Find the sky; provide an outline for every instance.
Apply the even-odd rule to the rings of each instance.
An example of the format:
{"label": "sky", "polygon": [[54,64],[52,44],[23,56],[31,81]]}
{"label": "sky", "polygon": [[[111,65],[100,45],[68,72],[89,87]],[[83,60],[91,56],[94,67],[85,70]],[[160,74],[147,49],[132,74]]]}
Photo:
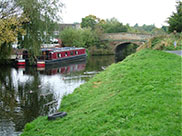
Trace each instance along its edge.
{"label": "sky", "polygon": [[135,25],[137,22],[140,26],[144,24],[148,25],[155,24],[155,26],[160,27],[163,25],[167,25],[166,21],[168,17],[172,15],[173,14],[171,13],[176,11],[176,1],[178,0],[62,0],[65,6],[64,7],[61,15],[63,20],[62,19],[62,23],[74,23],[76,22],[81,23],[82,18],[83,18],[91,14],[102,19],[110,19],[114,17],[120,22],[124,23],[122,24],[127,24],[127,23],[131,26]]}

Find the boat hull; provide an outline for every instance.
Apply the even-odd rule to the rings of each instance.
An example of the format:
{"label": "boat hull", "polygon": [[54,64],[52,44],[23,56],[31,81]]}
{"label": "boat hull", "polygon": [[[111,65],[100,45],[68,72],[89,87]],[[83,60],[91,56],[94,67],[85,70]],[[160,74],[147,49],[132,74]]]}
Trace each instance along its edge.
{"label": "boat hull", "polygon": [[59,65],[57,64],[61,65],[59,64],[69,63],[73,62],[78,61],[86,60],[86,54],[81,54],[83,55],[71,56],[65,58],[61,58],[53,60],[44,60],[44,64],[43,61],[37,61],[37,67],[43,67],[51,65]]}
{"label": "boat hull", "polygon": [[45,64],[47,65],[52,64],[56,64],[62,62],[69,62],[78,60],[82,60],[86,59],[86,54],[82,54],[84,55],[72,56],[64,58],[57,59],[53,60],[45,60]]}

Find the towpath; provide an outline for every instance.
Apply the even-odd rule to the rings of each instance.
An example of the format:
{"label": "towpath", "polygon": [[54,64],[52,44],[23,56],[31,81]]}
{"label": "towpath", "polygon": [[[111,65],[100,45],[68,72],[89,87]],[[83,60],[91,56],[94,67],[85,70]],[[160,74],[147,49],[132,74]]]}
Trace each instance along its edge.
{"label": "towpath", "polygon": [[178,50],[174,51],[165,51],[167,52],[176,54],[182,56],[182,50]]}

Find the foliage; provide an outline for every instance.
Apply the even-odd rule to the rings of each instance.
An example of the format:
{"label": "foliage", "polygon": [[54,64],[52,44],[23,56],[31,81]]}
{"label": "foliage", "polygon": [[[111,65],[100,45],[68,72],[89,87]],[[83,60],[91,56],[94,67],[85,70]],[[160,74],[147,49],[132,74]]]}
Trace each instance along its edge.
{"label": "foliage", "polygon": [[[140,50],[146,48],[154,49],[159,50],[181,50],[182,48],[182,34],[175,34],[177,35],[172,34],[170,35],[156,36],[151,39],[146,43],[138,48],[137,50]],[[174,45],[175,41],[176,43],[176,48]]]}
{"label": "foliage", "polygon": [[62,40],[64,44],[64,45],[68,46],[83,47],[87,48],[91,46],[95,45],[99,42],[98,38],[99,39],[96,33],[94,32],[96,31],[92,31],[91,28],[79,29],[67,28],[63,30],[60,34],[60,39],[62,39]]}
{"label": "foliage", "polygon": [[74,93],[63,98],[60,110],[69,113],[66,117],[52,121],[48,121],[46,117],[40,117],[29,124],[25,128],[21,136],[33,136],[37,135],[42,136],[58,135],[73,136],[89,136],[93,135],[104,136],[132,136],[130,135],[141,136],[151,135],[158,136],[177,136],[181,135],[181,85],[182,87],[181,78],[181,57],[176,55],[154,50],[143,50],[126,58],[123,62],[113,64],[104,71],[97,75],[86,83],[75,90]]}
{"label": "foliage", "polygon": [[168,32],[168,26],[162,26],[161,28],[164,32]]}
{"label": "foliage", "polygon": [[105,21],[93,15],[89,15],[84,18],[82,18],[81,27],[84,28],[89,28],[89,27],[93,30],[99,25],[97,24],[101,24],[105,22]]}
{"label": "foliage", "polygon": [[153,34],[154,30],[156,30],[157,29],[155,25],[153,24],[154,25],[149,25],[143,24],[145,25],[140,26],[136,23],[133,28],[135,32],[146,33],[148,33]]}
{"label": "foliage", "polygon": [[21,0],[17,1],[18,5],[22,8],[24,14],[29,18],[29,22],[23,24],[23,28],[25,29],[27,34],[25,35],[24,39],[19,39],[21,42],[22,47],[23,47],[29,50],[30,54],[33,56],[37,56],[39,53],[40,45],[44,42],[49,41],[53,34],[55,22],[60,20],[60,17],[58,13],[60,12],[62,5],[63,7],[62,3],[59,2],[59,0]]}
{"label": "foliage", "polygon": [[24,35],[25,33],[25,32],[22,27],[22,23],[28,21],[26,17],[22,14],[20,14],[21,12],[20,8],[17,6],[14,0],[4,0],[0,1],[0,48],[1,52],[0,57],[1,60],[7,59],[11,54],[11,45],[12,43],[17,41],[17,38],[18,34]]}
{"label": "foliage", "polygon": [[173,15],[169,17],[168,21],[169,27],[169,31],[171,32],[175,31],[180,32],[182,32],[182,2],[181,1],[177,2],[176,10],[178,11],[175,13],[173,13]]}
{"label": "foliage", "polygon": [[107,18],[106,22],[101,25],[105,33],[114,33],[123,32],[127,32],[127,27],[125,26],[121,23],[115,18],[111,18],[110,20],[108,19]]}
{"label": "foliage", "polygon": [[99,36],[97,32],[95,31],[93,31],[89,28],[85,29],[83,29],[82,38],[85,44],[84,43],[84,47],[88,48],[94,45],[98,45],[100,41],[99,40]]}
{"label": "foliage", "polygon": [[19,18],[16,16],[10,16],[12,17],[4,18],[0,19],[0,25],[1,23],[0,28],[0,48],[2,44],[7,43],[5,44],[10,44],[16,41],[17,39],[18,34],[21,33],[22,35],[26,33],[25,32],[22,28],[22,20],[24,20],[23,18]]}

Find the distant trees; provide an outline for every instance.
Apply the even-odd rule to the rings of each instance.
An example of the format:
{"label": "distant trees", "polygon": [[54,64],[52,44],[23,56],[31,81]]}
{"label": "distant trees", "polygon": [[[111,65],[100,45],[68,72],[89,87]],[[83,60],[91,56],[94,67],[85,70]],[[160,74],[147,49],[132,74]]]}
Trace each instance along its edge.
{"label": "distant trees", "polygon": [[156,27],[153,23],[152,25],[148,25],[144,24],[145,25],[140,26],[136,23],[133,27],[134,32],[148,33],[152,34],[150,33],[152,33],[155,28],[156,30]]}
{"label": "distant trees", "polygon": [[178,3],[177,1],[176,11],[177,9],[176,13],[173,13],[172,16],[170,16],[167,22],[168,22],[169,26],[169,32],[173,32],[174,30],[178,32],[182,32],[182,3],[180,0]]}
{"label": "distant trees", "polygon": [[67,28],[62,31],[61,30],[60,37],[65,45],[68,46],[84,47],[88,48],[95,45],[98,47],[100,47],[101,43],[104,48],[103,42],[100,39],[103,33],[111,33],[128,32],[154,34],[162,34],[166,31],[167,27],[163,27],[163,29],[157,28],[154,24],[152,25],[148,25],[144,24],[143,26],[140,26],[137,24],[134,26],[133,27],[128,24],[124,25],[115,18],[108,19],[104,20],[97,17],[93,15],[89,15],[83,18],[82,17],[81,28],[83,29],[79,29]]}
{"label": "distant trees", "polygon": [[112,33],[123,32],[127,32],[127,26],[126,26],[121,23],[115,18],[107,19],[106,21],[97,17],[93,15],[89,15],[89,16],[84,17],[86,18],[82,18],[81,26],[82,28],[86,28],[90,27],[93,30],[99,29],[106,33]]}
{"label": "distant trees", "polygon": [[94,15],[89,15],[87,16],[83,18],[82,17],[81,27],[84,28],[91,28],[93,30],[97,28],[95,27],[97,27],[101,24],[105,22],[104,20],[99,18]]}
{"label": "distant trees", "polygon": [[127,26],[126,26],[121,23],[115,18],[110,18],[112,19],[108,19],[104,22],[106,23],[101,24],[102,28],[105,33],[114,33],[123,32],[127,32],[128,31]]}

